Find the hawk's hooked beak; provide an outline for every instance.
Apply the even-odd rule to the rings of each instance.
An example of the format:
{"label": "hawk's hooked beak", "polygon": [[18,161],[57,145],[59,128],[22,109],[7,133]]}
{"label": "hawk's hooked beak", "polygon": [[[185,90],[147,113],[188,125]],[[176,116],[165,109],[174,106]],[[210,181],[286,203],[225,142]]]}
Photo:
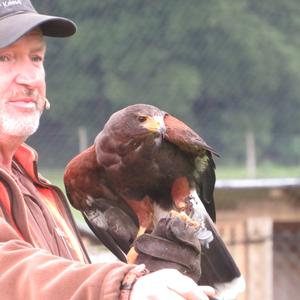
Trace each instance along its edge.
{"label": "hawk's hooked beak", "polygon": [[166,129],[163,118],[163,117],[158,116],[160,117],[148,117],[146,121],[143,123],[143,127],[147,129],[149,131],[155,133],[159,133],[163,135],[166,131]]}

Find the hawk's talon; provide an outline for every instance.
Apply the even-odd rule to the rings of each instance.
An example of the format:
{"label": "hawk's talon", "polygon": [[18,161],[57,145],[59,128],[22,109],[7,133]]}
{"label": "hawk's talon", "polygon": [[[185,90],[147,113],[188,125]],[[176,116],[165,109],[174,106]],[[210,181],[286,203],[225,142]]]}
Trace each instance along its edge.
{"label": "hawk's talon", "polygon": [[185,205],[185,211],[188,216],[189,214],[189,216],[194,214],[194,209],[193,205],[191,201],[194,198],[190,195],[188,196],[184,199]]}
{"label": "hawk's talon", "polygon": [[184,211],[180,212],[173,210],[169,213],[170,217],[177,217],[188,225],[196,229],[201,228],[201,225],[196,221],[189,217]]}

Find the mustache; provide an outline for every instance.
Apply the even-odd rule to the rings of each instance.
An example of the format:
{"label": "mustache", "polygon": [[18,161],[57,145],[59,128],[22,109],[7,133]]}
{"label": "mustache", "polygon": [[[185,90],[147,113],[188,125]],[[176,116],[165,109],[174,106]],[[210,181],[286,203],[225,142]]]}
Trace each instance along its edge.
{"label": "mustache", "polygon": [[39,99],[43,100],[45,104],[44,105],[45,109],[48,110],[50,109],[50,103],[47,98],[41,95],[40,94],[37,89],[20,88],[22,89],[18,89],[12,90],[8,96],[8,99],[13,98],[31,97],[35,99],[34,100],[38,102]]}
{"label": "mustache", "polygon": [[22,89],[18,88],[20,89],[15,89],[9,92],[11,93],[8,94],[8,98],[28,97],[32,97],[37,100],[39,98],[40,98],[39,92],[36,89],[32,90],[34,89],[20,88]]}

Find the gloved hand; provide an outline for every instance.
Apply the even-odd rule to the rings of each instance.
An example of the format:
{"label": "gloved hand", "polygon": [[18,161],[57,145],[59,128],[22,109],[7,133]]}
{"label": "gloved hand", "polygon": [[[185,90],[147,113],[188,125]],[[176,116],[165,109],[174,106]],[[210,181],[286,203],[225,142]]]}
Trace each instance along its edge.
{"label": "gloved hand", "polygon": [[136,263],[141,264],[145,264],[148,270],[152,272],[164,268],[173,268],[190,277],[196,282],[200,279],[201,273],[201,247],[200,242],[194,233],[198,230],[177,217],[169,217],[167,218],[162,218],[158,223],[151,234],[143,234],[135,241],[134,246],[135,250],[139,253]]}

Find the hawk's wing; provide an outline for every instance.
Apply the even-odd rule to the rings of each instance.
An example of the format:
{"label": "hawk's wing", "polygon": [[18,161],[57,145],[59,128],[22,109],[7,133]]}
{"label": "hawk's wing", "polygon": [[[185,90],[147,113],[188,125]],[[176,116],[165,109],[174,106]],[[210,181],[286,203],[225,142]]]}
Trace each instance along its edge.
{"label": "hawk's wing", "polygon": [[200,136],[184,123],[176,118],[168,114],[165,114],[164,121],[166,128],[165,138],[170,142],[178,146],[181,151],[194,156],[195,162],[195,172],[194,176],[197,185],[196,189],[198,194],[212,220],[216,221],[215,207],[213,195],[216,177],[215,176],[215,164],[212,157],[212,154],[219,156]]}
{"label": "hawk's wing", "polygon": [[72,205],[81,211],[87,223],[91,229],[103,244],[117,256],[121,260],[126,262],[126,255],[138,231],[138,222],[134,213],[127,204],[114,193],[107,183],[103,169],[99,165],[96,160],[94,145],[78,155],[69,162],[65,169],[64,178],[64,182],[67,195]]}

